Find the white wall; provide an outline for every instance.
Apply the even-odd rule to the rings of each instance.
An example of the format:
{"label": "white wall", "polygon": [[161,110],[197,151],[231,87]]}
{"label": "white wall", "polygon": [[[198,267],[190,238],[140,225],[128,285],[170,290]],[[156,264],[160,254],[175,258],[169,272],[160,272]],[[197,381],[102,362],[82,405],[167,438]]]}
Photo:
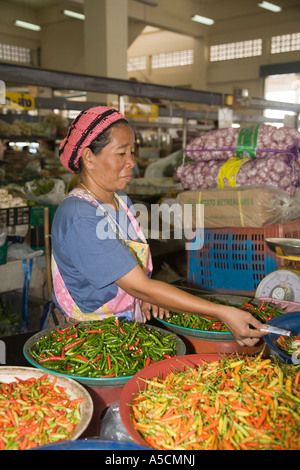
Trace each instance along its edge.
{"label": "white wall", "polygon": [[[229,36],[220,34],[212,37],[206,37],[202,62],[198,68],[198,82],[193,79],[193,67],[189,66],[154,70],[149,69],[141,72],[131,72],[130,76],[142,81],[147,81],[164,85],[188,87],[218,92],[231,93],[233,87],[244,87],[249,89],[251,95],[257,97],[263,97],[263,81],[260,77],[260,66],[264,65],[291,62],[300,62],[300,51],[277,54],[270,54],[269,49],[271,36],[296,32],[300,32],[300,22],[296,21],[277,29],[275,34],[273,28],[254,29],[240,33],[235,33]],[[142,34],[133,42],[128,51],[128,57],[146,55],[150,57],[152,53],[173,51],[192,48],[196,51],[194,38],[170,32],[157,32],[148,34]],[[263,39],[263,52],[261,56],[248,58],[216,62],[209,62],[209,44],[219,44],[259,38]]]}

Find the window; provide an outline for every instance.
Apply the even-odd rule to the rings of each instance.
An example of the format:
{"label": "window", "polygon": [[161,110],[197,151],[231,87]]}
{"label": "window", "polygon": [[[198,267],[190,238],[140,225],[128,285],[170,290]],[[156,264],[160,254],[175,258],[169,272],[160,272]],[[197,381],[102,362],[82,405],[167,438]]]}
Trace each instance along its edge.
{"label": "window", "polygon": [[32,61],[31,53],[31,49],[23,47],[16,46],[4,44],[0,44],[0,60],[15,62],[24,63],[30,64]]}
{"label": "window", "polygon": [[[273,101],[291,103],[295,104],[300,103],[300,96],[299,92],[300,88],[300,74],[281,74],[279,75],[275,75],[269,76],[265,78],[265,86],[264,84],[265,91],[264,95],[265,99]],[[294,115],[294,113],[290,111],[272,109],[268,109],[264,111],[264,115],[268,118],[279,119],[278,124],[282,118],[283,120],[286,115]]]}
{"label": "window", "polygon": [[288,34],[279,36],[275,36],[271,38],[271,54],[296,51],[300,50],[300,33],[294,33],[292,34]]}
{"label": "window", "polygon": [[242,41],[238,42],[222,44],[218,45],[214,45],[210,47],[210,62],[216,61],[233,60],[231,59],[247,58],[256,56],[260,56],[262,53],[262,39],[256,39],[254,40]]}
{"label": "window", "polygon": [[193,49],[186,49],[188,50],[183,50],[164,53],[153,54],[152,56],[151,65],[153,69],[182,66],[193,64]]}
{"label": "window", "polygon": [[130,72],[140,70],[146,70],[146,56],[140,56],[138,57],[134,57],[128,58],[127,63],[127,71]]}

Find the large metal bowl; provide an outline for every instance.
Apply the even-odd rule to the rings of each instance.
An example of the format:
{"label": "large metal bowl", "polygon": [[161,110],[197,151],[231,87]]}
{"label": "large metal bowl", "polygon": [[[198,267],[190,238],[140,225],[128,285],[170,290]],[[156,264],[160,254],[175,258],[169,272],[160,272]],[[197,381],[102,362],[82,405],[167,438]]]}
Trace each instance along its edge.
{"label": "large metal bowl", "polygon": [[[30,350],[34,344],[36,342],[42,337],[52,332],[54,328],[50,328],[41,331],[35,334],[26,341],[23,348],[23,353],[28,362],[34,366],[45,371],[54,373],[59,376],[71,378],[87,386],[94,387],[116,387],[123,386],[132,376],[104,378],[100,377],[99,378],[95,378],[80,376],[64,374],[56,372],[51,371],[37,362],[31,355]],[[183,341],[179,337],[175,335],[176,347],[176,356],[181,356],[186,354],[186,347]],[[156,330],[165,335],[169,335],[170,331],[152,325],[150,326],[145,325],[151,331]]]}
{"label": "large metal bowl", "polygon": [[[85,398],[80,407],[80,413],[81,415],[80,420],[73,434],[71,435],[70,440],[78,439],[86,429],[89,424],[92,417],[94,408],[92,399],[89,393],[82,385],[68,377],[57,377],[57,385],[66,388],[66,392],[70,397],[72,399]],[[44,375],[41,370],[31,367],[9,366],[0,366],[0,382],[8,383],[16,381],[16,377],[22,380],[26,380],[33,377],[37,379]],[[48,370],[47,373],[49,380],[53,381],[57,375]]]}
{"label": "large metal bowl", "polygon": [[[228,341],[235,342],[236,340],[230,331],[214,331],[195,329],[188,328],[176,325],[164,320],[156,319],[162,323],[164,327],[176,334],[186,337],[193,338],[200,340],[219,341]],[[216,294],[211,293],[211,294],[206,293],[205,295],[201,295],[202,298],[209,301],[219,303],[229,304],[238,308],[245,302],[250,302],[254,305],[260,306],[261,300],[256,299],[243,296],[228,295]]]}
{"label": "large metal bowl", "polygon": [[300,261],[300,239],[288,238],[266,238],[265,241],[269,249],[278,256],[287,257],[299,257]]}
{"label": "large metal bowl", "polygon": [[[277,342],[278,336],[273,333],[269,333],[263,337],[267,347],[269,355],[276,358],[279,362],[284,363],[295,365],[300,364],[300,348],[295,349],[295,353],[294,357],[290,356],[280,349]],[[299,310],[294,312],[286,313],[272,319],[265,324],[289,330],[291,330],[294,332],[300,332],[300,314]]]}

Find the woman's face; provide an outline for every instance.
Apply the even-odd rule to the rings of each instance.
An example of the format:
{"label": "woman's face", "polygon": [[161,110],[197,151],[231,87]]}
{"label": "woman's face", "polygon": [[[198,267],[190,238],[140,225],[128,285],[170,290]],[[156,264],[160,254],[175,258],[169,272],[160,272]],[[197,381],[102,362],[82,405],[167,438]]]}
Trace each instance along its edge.
{"label": "woman's face", "polygon": [[111,128],[110,133],[110,142],[96,155],[92,156],[93,166],[91,176],[98,187],[105,191],[112,191],[125,190],[127,184],[132,180],[133,174],[133,169],[135,165],[134,153],[135,147],[135,138],[133,130],[126,124],[120,123]]}

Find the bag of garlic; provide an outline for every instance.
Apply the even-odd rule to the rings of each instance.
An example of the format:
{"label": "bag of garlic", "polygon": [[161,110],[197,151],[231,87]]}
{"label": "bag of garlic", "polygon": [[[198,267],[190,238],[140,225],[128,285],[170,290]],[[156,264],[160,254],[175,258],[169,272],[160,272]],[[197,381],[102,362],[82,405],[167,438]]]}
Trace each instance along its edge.
{"label": "bag of garlic", "polygon": [[299,159],[300,137],[300,133],[296,128],[283,127],[279,128],[266,124],[259,124],[254,126],[239,129],[233,128],[226,128],[214,130],[207,132],[188,143],[185,150],[185,154],[192,159],[198,161],[223,160],[236,156],[242,158],[246,157],[255,158],[265,158],[272,155],[288,154],[295,159]]}
{"label": "bag of garlic", "polygon": [[261,186],[272,187],[282,189],[291,196],[295,194],[296,188],[300,186],[299,167],[298,161],[294,159],[288,154],[283,154],[278,155],[272,154],[264,159],[231,157],[225,161],[221,160],[199,161],[182,165],[176,169],[176,175],[185,189],[195,190],[198,189],[211,189],[231,187],[252,186]]}

